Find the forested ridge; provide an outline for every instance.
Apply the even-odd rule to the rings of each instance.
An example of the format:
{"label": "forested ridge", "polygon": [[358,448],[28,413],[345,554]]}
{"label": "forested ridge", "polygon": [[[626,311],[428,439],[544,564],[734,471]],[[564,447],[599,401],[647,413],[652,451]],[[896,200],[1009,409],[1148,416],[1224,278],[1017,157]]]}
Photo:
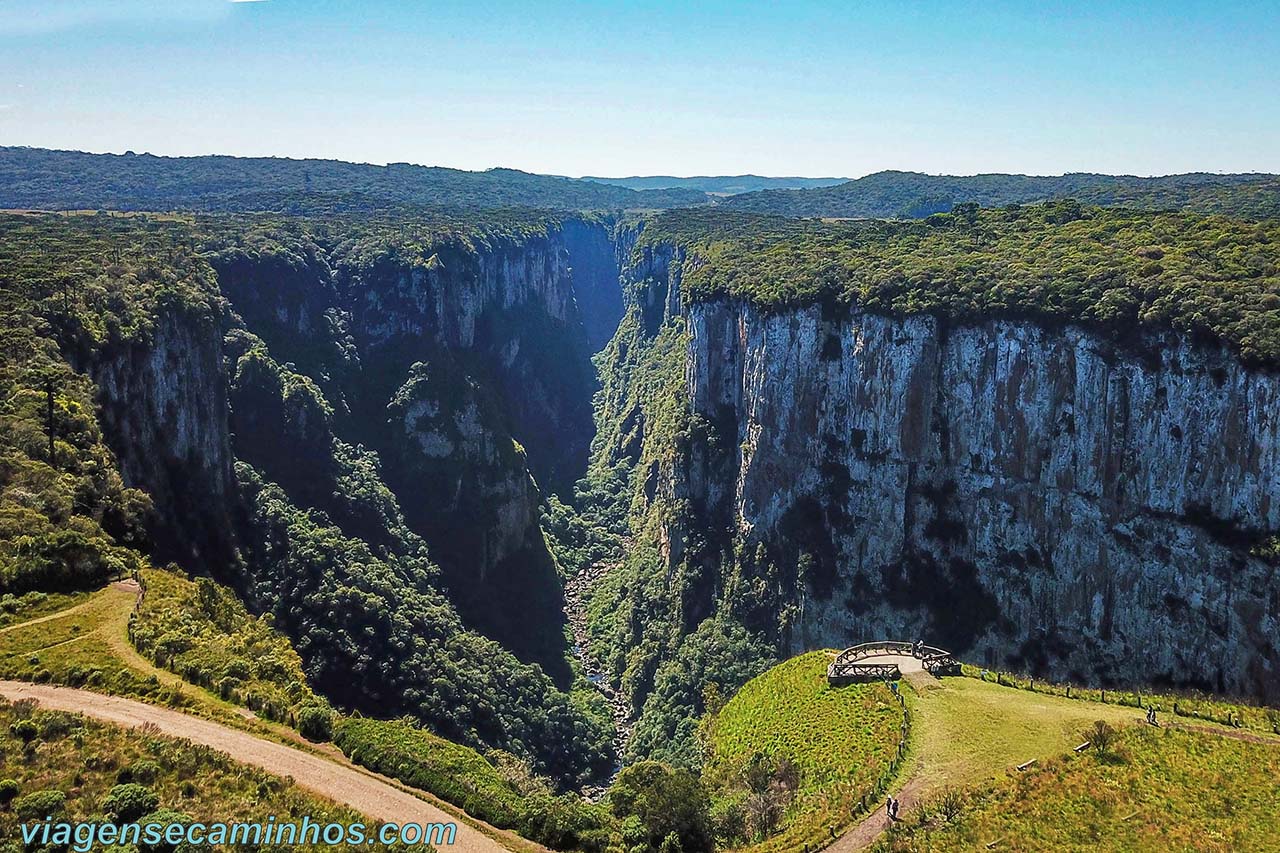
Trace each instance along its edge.
{"label": "forested ridge", "polygon": [[1265,174],[1230,174],[1192,173],[1154,177],[1118,176],[1087,173],[1072,173],[1059,176],[1036,176],[1012,174],[984,174],[969,176],[930,175],[916,172],[882,171],[835,186],[789,190],[770,189],[736,195],[721,203],[734,210],[800,217],[857,218],[921,218],[966,204],[994,207],[1072,198],[1086,204],[1156,210],[1181,210],[1256,218],[1280,216],[1280,176]]}
{"label": "forested ridge", "polygon": [[707,196],[698,190],[677,188],[637,191],[625,187],[503,169],[476,172],[400,163],[381,166],[332,160],[298,160],[286,158],[243,158],[224,156],[164,157],[130,152],[121,155],[0,146],[0,208],[73,209],[243,211],[269,211],[295,213],[366,212],[424,205],[472,209],[518,207],[573,209],[659,208],[705,203]]}
{"label": "forested ridge", "polygon": [[1090,207],[1069,201],[981,210],[973,204],[916,222],[829,223],[695,211],[670,213],[654,218],[643,231],[640,246],[679,245],[686,253],[682,286],[687,299],[731,297],[778,309],[822,301],[867,310],[900,314],[926,313],[959,320],[997,316],[1080,323],[1128,338],[1135,328],[1153,332],[1171,330],[1225,343],[1249,365],[1280,366],[1280,223],[1176,212],[1160,213]]}

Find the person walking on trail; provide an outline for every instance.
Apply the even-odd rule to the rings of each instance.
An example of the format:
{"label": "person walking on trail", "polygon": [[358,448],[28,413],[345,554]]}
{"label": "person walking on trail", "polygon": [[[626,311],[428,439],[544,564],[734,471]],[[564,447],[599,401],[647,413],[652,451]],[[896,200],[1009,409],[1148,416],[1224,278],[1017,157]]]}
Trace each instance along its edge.
{"label": "person walking on trail", "polygon": [[891,820],[894,815],[894,801],[893,797],[889,795],[886,800],[886,814]]}

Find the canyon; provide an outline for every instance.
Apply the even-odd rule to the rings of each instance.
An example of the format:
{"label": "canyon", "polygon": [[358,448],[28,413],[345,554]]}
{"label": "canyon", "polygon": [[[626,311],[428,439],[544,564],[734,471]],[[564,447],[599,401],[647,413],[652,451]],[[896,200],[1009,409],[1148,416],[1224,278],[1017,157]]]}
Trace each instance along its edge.
{"label": "canyon", "polygon": [[[593,470],[622,470],[629,547],[591,570],[592,589],[574,588],[579,651],[640,720],[637,751],[646,751],[645,717],[694,718],[704,681],[732,689],[753,672],[689,668],[690,639],[713,623],[746,632],[764,659],[887,636],[921,636],[975,662],[1085,682],[1193,687],[1274,699],[1280,692],[1280,584],[1266,547],[1280,523],[1280,381],[1216,344],[1170,332],[1119,342],[1085,325],[995,318],[967,322],[930,314],[895,316],[822,301],[779,307],[726,297],[688,298],[682,271],[705,261],[677,244],[637,245],[644,218],[566,217],[516,234],[425,242],[316,231],[271,252],[255,245],[251,230],[205,238],[223,302],[217,318],[174,315],[161,321],[148,346],[103,351],[87,366],[99,383],[106,431],[128,482],[159,496],[162,555],[216,575],[238,550],[235,460],[248,462],[300,503],[327,510],[349,534],[373,543],[380,536],[342,519],[306,450],[339,445],[370,451],[408,529],[425,541],[445,593],[467,626],[495,640],[568,690],[574,677],[564,611],[565,562],[545,530],[547,499],[583,502],[573,483]],[[285,377],[264,396],[244,358],[264,345]],[[665,405],[652,405],[640,381],[668,389]]]}

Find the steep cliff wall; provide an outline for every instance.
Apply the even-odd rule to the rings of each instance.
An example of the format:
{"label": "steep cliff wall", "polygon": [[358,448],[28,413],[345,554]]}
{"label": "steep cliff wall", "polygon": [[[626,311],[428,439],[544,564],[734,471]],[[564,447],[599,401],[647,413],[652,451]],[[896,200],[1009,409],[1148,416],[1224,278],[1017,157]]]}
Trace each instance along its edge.
{"label": "steep cliff wall", "polygon": [[1084,679],[1194,684],[1241,693],[1280,696],[1280,578],[1274,565],[1249,553],[1280,520],[1280,377],[1245,371],[1232,355],[1170,337],[1141,342],[1141,354],[1123,351],[1077,327],[1054,328],[1000,321],[951,328],[930,317],[824,316],[820,307],[767,315],[740,304],[716,302],[689,307],[688,386],[694,412],[733,430],[719,464],[733,475],[728,482],[691,468],[688,487],[748,548],[762,542],[782,559],[794,557],[799,573],[790,598],[799,608],[783,639],[791,651],[887,636],[927,636],[974,659]]}
{"label": "steep cliff wall", "polygon": [[144,338],[111,344],[89,353],[70,353],[75,367],[90,374],[97,386],[102,427],[127,485],[145,490],[152,497],[156,518],[151,537],[156,561],[176,560],[198,571],[215,571],[232,561],[235,547],[232,518],[235,496],[232,450],[228,431],[227,390],[222,364],[222,324],[208,316],[167,307],[156,314],[152,331]]}
{"label": "steep cliff wall", "polygon": [[[594,426],[590,399],[597,388],[590,341],[612,333],[622,309],[611,221],[572,219],[550,220],[544,229],[425,239],[412,227],[314,233],[282,243],[274,234],[268,250],[248,236],[220,249],[214,259],[224,291],[250,331],[262,338],[275,358],[312,378],[332,406],[334,435],[376,451],[383,462],[382,477],[394,493],[410,528],[426,540],[452,598],[468,622],[568,684],[560,580],[540,528],[540,504],[548,491],[566,493],[585,469]],[[289,468],[297,462],[287,454],[260,453],[249,460],[282,486],[307,481]],[[251,442],[253,411],[240,404],[234,417],[241,444]],[[323,497],[292,490],[300,504],[324,506]]]}
{"label": "steep cliff wall", "polygon": [[976,662],[1091,682],[1188,686],[1275,699],[1280,693],[1280,575],[1274,556],[1280,507],[1280,376],[1248,369],[1227,349],[1168,333],[1118,340],[1081,326],[997,319],[961,323],[927,315],[899,316],[857,311],[826,301],[762,309],[743,299],[687,299],[681,283],[692,262],[678,245],[643,244],[626,270],[629,314],[605,356],[599,455],[631,470],[630,527],[636,542],[593,592],[593,646],[639,713],[632,753],[697,762],[689,720],[700,713],[703,684],[734,689],[759,639],[781,655],[884,637],[925,637]]}

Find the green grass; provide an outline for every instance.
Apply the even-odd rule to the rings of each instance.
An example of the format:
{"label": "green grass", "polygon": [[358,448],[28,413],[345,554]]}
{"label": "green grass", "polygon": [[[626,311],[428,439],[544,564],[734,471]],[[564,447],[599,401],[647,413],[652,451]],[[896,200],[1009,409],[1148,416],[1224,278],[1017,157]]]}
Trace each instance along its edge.
{"label": "green grass", "polygon": [[1080,732],[1095,720],[1104,719],[1115,727],[1142,721],[1141,710],[1092,704],[1028,692],[971,679],[950,677],[941,680],[936,688],[925,690],[912,705],[915,716],[913,734],[919,763],[917,772],[926,791],[970,783],[1006,773],[1028,760],[1049,758],[1066,752],[1083,741]]}
{"label": "green grass", "polygon": [[[73,606],[34,623],[14,625],[0,633],[0,678],[64,684],[168,706],[287,744],[309,748],[291,729],[267,719],[254,719],[248,707],[290,724],[297,708],[322,702],[305,684],[296,651],[266,621],[252,617],[225,590],[207,582],[194,582],[174,574],[155,570],[144,572],[148,590],[141,606],[134,612],[135,591],[114,585],[86,595],[60,598]],[[576,798],[555,798],[544,782],[527,777],[513,782],[475,750],[449,741],[405,722],[358,718],[338,719],[336,743],[354,762],[428,792],[479,819],[532,836],[549,845],[576,847],[578,840],[601,828],[597,810],[582,811]],[[159,658],[153,663],[129,642],[130,629],[148,654]]]}
{"label": "green grass", "polygon": [[883,852],[981,850],[994,841],[998,850],[1109,851],[1280,851],[1280,812],[1277,808],[1277,782],[1280,778],[1280,743],[1257,737],[1259,742],[1230,738],[1214,733],[1142,726],[1121,731],[1110,757],[1087,753],[1050,760],[1037,770],[966,791],[958,799],[958,812],[949,821],[937,805],[914,812],[874,848]]}
{"label": "green grass", "polygon": [[[25,624],[11,625],[0,634],[0,678],[66,685],[160,704],[297,746],[299,739],[290,729],[265,719],[255,719],[255,713],[231,699],[243,701],[246,697],[237,691],[230,692],[227,698],[186,681],[177,674],[157,666],[130,643],[128,633],[136,595],[134,591],[113,584],[76,600],[72,607]],[[164,574],[155,571],[145,573],[151,579]]]}
{"label": "green grass", "polygon": [[776,834],[747,848],[756,851],[794,850],[830,839],[833,826],[838,831],[852,821],[861,799],[879,796],[879,785],[890,774],[905,715],[890,689],[881,682],[830,688],[825,677],[830,653],[819,651],[792,658],[747,683],[706,726],[711,753],[703,775],[716,800],[724,801],[740,795],[741,767],[757,753],[790,760],[799,771],[800,784]]}
{"label": "green grass", "polygon": [[70,593],[54,593],[50,594],[34,591],[18,596],[8,595],[0,596],[0,633],[6,627],[19,624],[64,610],[88,600],[90,594],[86,592]]}
{"label": "green grass", "polygon": [[0,637],[0,677],[41,683],[51,682],[144,699],[176,707],[188,707],[194,703],[194,691],[183,691],[180,678],[166,673],[161,674],[128,646],[125,631],[135,596],[131,591],[112,586],[91,594],[76,606],[34,622],[10,626]]}
{"label": "green grass", "polygon": [[521,813],[517,792],[484,757],[472,749],[451,742],[406,722],[353,717],[339,724],[334,743],[354,761],[376,772],[391,776],[413,787],[428,791],[464,809],[470,814],[500,828],[517,827]]}
{"label": "green grass", "polygon": [[137,649],[156,664],[180,675],[185,681],[205,688],[234,704],[247,707],[269,719],[295,725],[297,710],[308,705],[326,705],[307,685],[300,658],[286,637],[273,629],[267,619],[252,616],[232,591],[207,579],[193,581],[168,571],[145,571],[146,593],[130,623],[130,640]]}
{"label": "green grass", "polygon": [[[62,712],[33,710],[28,702],[10,703],[0,699],[0,779],[17,782],[18,798],[10,807],[0,809],[0,833],[5,849],[17,849],[18,825],[28,820],[14,808],[25,797],[44,791],[58,791],[66,796],[61,812],[67,819],[103,819],[104,801],[114,785],[128,783],[142,784],[154,797],[158,808],[181,813],[195,820],[258,821],[274,815],[281,821],[298,820],[307,815],[323,824],[331,822],[368,822],[361,814],[296,788],[293,782],[238,763],[220,752],[184,741],[113,726]],[[33,724],[29,743],[19,736],[21,720]]]}
{"label": "green grass", "polygon": [[998,679],[1002,684],[1042,694],[1062,696],[1082,701],[1129,706],[1133,708],[1155,706],[1160,714],[1171,714],[1237,728],[1244,728],[1268,734],[1280,734],[1280,709],[1190,692],[1177,693],[1103,689],[1053,683],[1028,677],[995,672],[964,664],[963,673],[968,677],[981,679],[983,671],[987,673],[986,678],[992,680]]}

